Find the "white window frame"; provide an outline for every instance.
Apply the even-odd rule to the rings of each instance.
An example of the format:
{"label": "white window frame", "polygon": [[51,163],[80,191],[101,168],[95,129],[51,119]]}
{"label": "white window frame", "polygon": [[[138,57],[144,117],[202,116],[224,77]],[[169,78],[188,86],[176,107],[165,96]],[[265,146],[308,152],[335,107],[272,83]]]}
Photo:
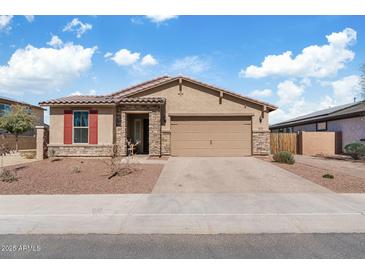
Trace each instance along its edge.
{"label": "white window frame", "polygon": [[[89,131],[90,129],[89,130],[90,120],[89,122],[90,116],[90,111],[88,110],[73,110],[72,121],[72,144],[89,144]],[[75,127],[74,124],[74,113],[77,112],[87,112],[88,114],[88,125],[87,127],[79,126]],[[74,129],[76,128],[86,128],[88,129],[87,142],[85,143],[75,143],[74,140]]]}

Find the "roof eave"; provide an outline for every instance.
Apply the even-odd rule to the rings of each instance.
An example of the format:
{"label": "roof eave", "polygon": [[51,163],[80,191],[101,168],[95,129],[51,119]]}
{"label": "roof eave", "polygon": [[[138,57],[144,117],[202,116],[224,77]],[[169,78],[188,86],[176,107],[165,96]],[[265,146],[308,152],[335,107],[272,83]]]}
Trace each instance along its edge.
{"label": "roof eave", "polygon": [[70,103],[52,103],[42,102],[41,101],[40,106],[48,107],[46,106],[95,106],[93,105],[102,106],[110,106],[117,105],[114,103],[78,103],[80,102],[74,103],[76,102]]}
{"label": "roof eave", "polygon": [[254,103],[259,105],[266,106],[269,111],[270,112],[275,110],[279,108],[278,107],[274,105],[264,102],[246,97],[236,93],[223,89],[203,83],[187,77],[183,76],[175,76],[177,77],[172,77],[163,82],[158,83],[155,85],[150,86],[145,88],[125,95],[125,97],[129,97],[143,92],[172,82],[177,81],[180,79],[205,87],[216,90],[221,91],[231,96]]}
{"label": "roof eave", "polygon": [[322,117],[318,117],[310,120],[302,121],[304,120],[298,121],[294,121],[289,123],[275,124],[269,127],[270,130],[296,126],[302,125],[319,122],[330,121],[342,119],[357,117],[365,115],[365,111],[360,111],[358,112],[345,114],[339,115],[330,116]]}

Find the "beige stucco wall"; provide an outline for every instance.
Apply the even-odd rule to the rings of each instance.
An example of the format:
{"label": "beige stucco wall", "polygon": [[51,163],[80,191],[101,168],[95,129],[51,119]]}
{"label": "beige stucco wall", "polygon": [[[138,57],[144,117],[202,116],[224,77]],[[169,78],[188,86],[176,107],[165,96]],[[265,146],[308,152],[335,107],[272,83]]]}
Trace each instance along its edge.
{"label": "beige stucco wall", "polygon": [[182,95],[179,95],[179,86],[177,82],[169,84],[156,88],[144,93],[137,94],[136,97],[162,97],[166,98],[166,113],[163,115],[167,122],[162,124],[162,130],[170,130],[170,120],[169,113],[218,113],[216,114],[225,113],[249,113],[254,114],[252,121],[253,130],[268,130],[268,113],[265,113],[263,120],[260,123],[259,118],[262,112],[262,106],[251,103],[225,94],[222,100],[222,104],[219,104],[219,92],[184,81],[183,80],[182,91]]}
{"label": "beige stucco wall", "polygon": [[314,155],[318,154],[333,155],[335,154],[335,132],[308,132],[302,131],[299,136],[299,153],[303,155]]}
{"label": "beige stucco wall", "polygon": [[98,110],[98,145],[108,145],[113,144],[115,133],[115,107],[110,107],[95,106],[91,107],[50,107],[50,145],[56,145],[63,144],[64,124],[64,110],[68,109],[75,110],[87,110],[94,109]]}

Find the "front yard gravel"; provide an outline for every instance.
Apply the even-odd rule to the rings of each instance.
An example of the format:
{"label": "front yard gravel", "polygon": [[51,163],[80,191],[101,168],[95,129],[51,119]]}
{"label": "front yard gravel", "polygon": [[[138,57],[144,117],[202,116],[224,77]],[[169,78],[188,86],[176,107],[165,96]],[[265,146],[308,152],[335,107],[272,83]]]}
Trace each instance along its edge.
{"label": "front yard gravel", "polygon": [[[327,188],[335,192],[340,193],[365,193],[365,179],[357,176],[352,176],[348,174],[341,172],[341,168],[335,171],[331,168],[327,169],[322,167],[317,167],[313,165],[302,163],[297,162],[292,165],[282,163],[278,163],[273,161],[271,155],[266,157],[256,157],[262,160],[268,161],[277,166],[309,180],[317,184]],[[331,174],[335,177],[332,179],[323,178],[322,176],[327,173]]]}
{"label": "front yard gravel", "polygon": [[121,177],[117,175],[111,179],[107,179],[110,175],[110,169],[107,163],[111,160],[87,159],[74,159],[68,158],[54,161],[49,159],[26,164],[8,167],[7,169],[16,170],[17,174],[18,180],[10,183],[0,181],[0,195],[3,194],[106,194],[139,193],[151,193],[152,190],[161,172],[163,165],[159,164],[130,164],[131,168],[136,170],[132,173]]}

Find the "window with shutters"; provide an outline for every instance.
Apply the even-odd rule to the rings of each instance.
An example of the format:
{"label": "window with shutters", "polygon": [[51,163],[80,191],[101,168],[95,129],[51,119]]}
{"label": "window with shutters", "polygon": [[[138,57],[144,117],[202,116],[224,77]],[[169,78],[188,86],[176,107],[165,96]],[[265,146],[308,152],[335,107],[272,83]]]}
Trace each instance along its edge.
{"label": "window with shutters", "polygon": [[73,142],[76,143],[88,143],[89,127],[89,112],[87,111],[74,111],[73,114],[73,127],[74,125],[73,132]]}

